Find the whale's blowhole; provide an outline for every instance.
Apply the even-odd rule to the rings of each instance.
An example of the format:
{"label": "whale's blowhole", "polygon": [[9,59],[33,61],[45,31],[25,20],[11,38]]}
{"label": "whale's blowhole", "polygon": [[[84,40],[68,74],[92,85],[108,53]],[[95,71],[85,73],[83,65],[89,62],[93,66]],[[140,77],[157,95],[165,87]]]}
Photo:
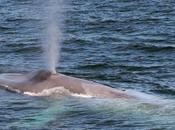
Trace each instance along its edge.
{"label": "whale's blowhole", "polygon": [[52,74],[52,72],[47,70],[41,70],[37,71],[32,77],[31,80],[34,81],[40,82],[48,79]]}

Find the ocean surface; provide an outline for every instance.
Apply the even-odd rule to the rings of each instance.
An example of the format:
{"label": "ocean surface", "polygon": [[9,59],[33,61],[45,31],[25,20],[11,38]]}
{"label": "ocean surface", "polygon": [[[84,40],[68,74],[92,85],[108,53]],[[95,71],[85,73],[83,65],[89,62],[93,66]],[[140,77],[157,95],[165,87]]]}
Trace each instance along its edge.
{"label": "ocean surface", "polygon": [[[0,130],[85,130],[89,129],[116,130],[175,130],[175,0],[70,0],[66,0],[59,11],[63,15],[59,15],[60,27],[63,34],[59,63],[57,65],[57,71],[68,75],[93,81],[107,85],[114,88],[123,89],[128,89],[144,93],[149,100],[145,101],[136,101],[120,99],[98,99],[71,97],[67,97],[58,99],[54,99],[39,97],[32,97],[9,92],[0,89]],[[47,13],[43,11],[48,6],[46,1],[40,0],[0,0],[0,73],[27,72],[43,69],[44,65],[43,51],[42,47],[43,43],[45,26],[43,19]]]}

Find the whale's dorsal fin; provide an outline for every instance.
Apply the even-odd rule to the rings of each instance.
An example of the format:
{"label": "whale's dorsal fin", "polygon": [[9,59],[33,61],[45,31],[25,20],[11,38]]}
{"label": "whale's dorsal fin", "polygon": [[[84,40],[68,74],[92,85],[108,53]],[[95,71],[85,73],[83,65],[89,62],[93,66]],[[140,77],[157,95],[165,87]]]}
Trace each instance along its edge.
{"label": "whale's dorsal fin", "polygon": [[31,80],[30,78],[31,81],[40,82],[48,79],[52,74],[50,71],[44,70],[39,70],[39,71],[32,73]]}

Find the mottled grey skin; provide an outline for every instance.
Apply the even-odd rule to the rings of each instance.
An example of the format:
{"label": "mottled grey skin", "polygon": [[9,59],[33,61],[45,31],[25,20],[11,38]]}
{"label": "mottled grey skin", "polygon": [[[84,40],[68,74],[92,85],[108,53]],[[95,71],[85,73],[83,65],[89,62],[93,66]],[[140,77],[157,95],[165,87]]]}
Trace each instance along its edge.
{"label": "mottled grey skin", "polygon": [[0,77],[0,87],[9,90],[14,91],[14,90],[22,92],[27,92],[38,93],[51,88],[60,87],[64,87],[64,88],[72,93],[77,94],[81,94],[90,96],[94,97],[103,98],[135,98],[135,97],[128,95],[125,91],[121,91],[104,85],[99,84],[94,82],[81,79],[75,78],[58,73],[57,74],[53,74],[50,72],[45,70],[41,70],[41,71],[34,72],[26,74],[1,74]]}

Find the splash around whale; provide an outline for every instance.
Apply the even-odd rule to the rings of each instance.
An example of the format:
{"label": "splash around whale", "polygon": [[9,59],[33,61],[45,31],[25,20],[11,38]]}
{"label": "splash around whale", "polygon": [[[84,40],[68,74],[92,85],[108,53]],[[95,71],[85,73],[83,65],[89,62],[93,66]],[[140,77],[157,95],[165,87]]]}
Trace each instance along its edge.
{"label": "splash around whale", "polygon": [[131,94],[130,95],[128,91],[124,91],[116,89],[97,83],[90,81],[89,81],[82,79],[76,78],[59,73],[53,74],[49,71],[45,70],[40,70],[40,71],[25,73],[10,73],[0,74],[0,88],[15,92],[21,93],[34,96],[51,96],[51,97],[56,95],[69,96],[93,97],[100,98],[124,98],[126,99],[137,98]]}

